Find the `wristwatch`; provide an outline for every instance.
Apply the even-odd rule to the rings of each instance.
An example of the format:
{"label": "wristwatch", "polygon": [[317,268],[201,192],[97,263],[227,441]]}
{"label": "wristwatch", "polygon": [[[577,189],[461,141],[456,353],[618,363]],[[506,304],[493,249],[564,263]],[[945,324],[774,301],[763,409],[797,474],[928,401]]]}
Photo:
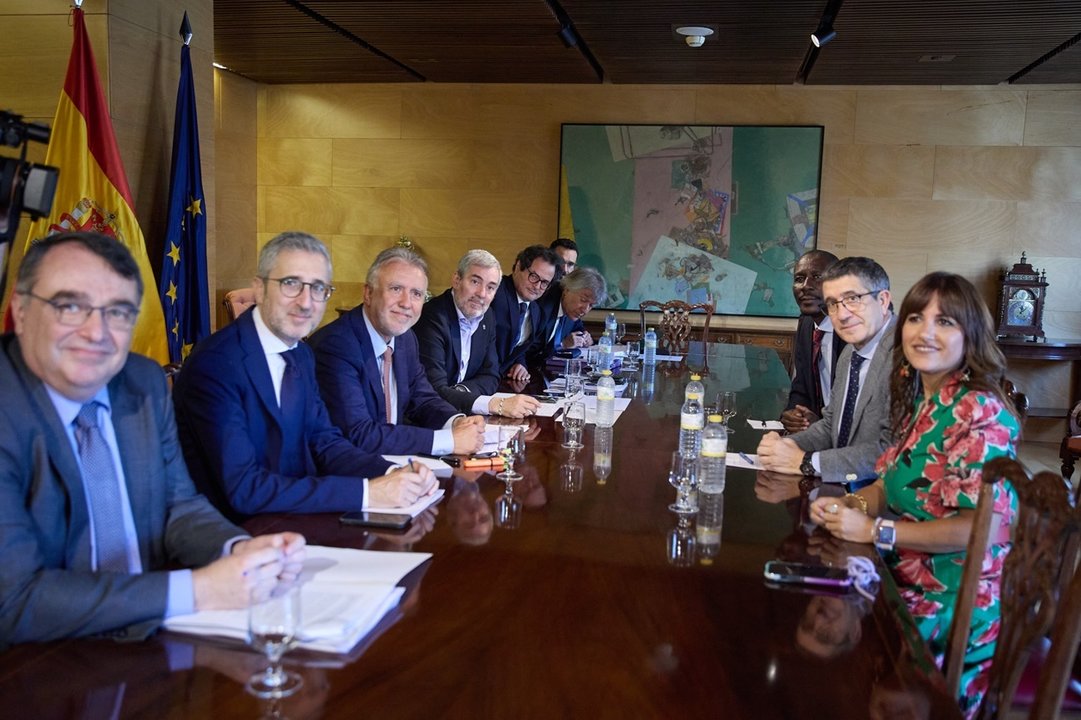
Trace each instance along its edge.
{"label": "wristwatch", "polygon": [[873,532],[874,543],[877,548],[887,551],[893,551],[896,540],[896,534],[895,521],[880,518],[876,520]]}
{"label": "wristwatch", "polygon": [[800,467],[800,472],[805,476],[815,476],[817,473],[812,462],[813,451],[809,451],[804,454]]}

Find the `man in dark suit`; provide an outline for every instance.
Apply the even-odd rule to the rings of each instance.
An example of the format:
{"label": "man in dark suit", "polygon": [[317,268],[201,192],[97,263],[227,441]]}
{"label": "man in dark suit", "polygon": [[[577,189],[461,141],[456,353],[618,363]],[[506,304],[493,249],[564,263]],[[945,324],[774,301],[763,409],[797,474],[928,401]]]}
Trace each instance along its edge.
{"label": "man in dark suit", "polygon": [[557,238],[549,246],[559,257],[562,261],[562,265],[557,268],[557,280],[574,271],[577,267],[578,247],[575,241],[567,238]]}
{"label": "man in dark suit", "polygon": [[[166,616],[202,610],[246,607],[253,596],[267,595],[279,581],[294,580],[304,555],[304,538],[292,532],[254,538],[225,520],[194,488],[181,457],[168,390],[160,366],[129,351],[143,288],[138,265],[124,246],[112,238],[88,233],[58,234],[31,245],[21,265],[12,302],[15,334],[0,338],[0,540],[4,561],[0,565],[0,645],[105,633],[135,639],[149,635]],[[168,566],[199,567],[195,570],[163,570]]]}
{"label": "man in dark suit", "polygon": [[875,476],[874,464],[891,440],[889,380],[894,340],[894,321],[890,301],[889,279],[883,268],[868,257],[849,257],[835,263],[823,274],[822,285],[825,307],[840,338],[849,344],[839,359],[837,377],[822,418],[803,431],[785,438],[772,431],[764,436],[758,448],[759,459],[766,470],[791,474],[820,475],[825,482],[847,483],[850,491]]}
{"label": "man in dark suit", "polygon": [[553,286],[538,303],[541,307],[542,317],[540,328],[527,355],[530,365],[538,365],[544,362],[558,350],[587,347],[593,344],[592,338],[585,330],[582,319],[594,306],[604,303],[607,298],[607,286],[604,277],[593,268],[579,267]]}
{"label": "man in dark suit", "polygon": [[492,304],[492,309],[497,325],[497,352],[501,376],[505,376],[518,383],[528,382],[530,375],[525,366],[526,354],[541,322],[541,312],[536,302],[552,284],[561,261],[554,251],[541,245],[526,247],[517,257],[510,275],[504,276]]}
{"label": "man in dark suit", "polygon": [[806,429],[821,416],[823,409],[828,402],[838,359],[846,343],[838,338],[823,305],[821,282],[823,274],[838,258],[828,251],[812,250],[801,256],[793,271],[793,293],[801,312],[794,341],[794,375],[787,405],[780,419],[790,434]]}
{"label": "man in dark suit", "polygon": [[174,391],[180,435],[189,468],[204,490],[219,507],[238,516],[267,512],[330,512],[408,506],[436,487],[429,469],[415,465],[387,473],[390,463],[375,454],[359,450],[332,425],[315,381],[315,364],[310,347],[300,342],[320,321],[332,290],[330,254],[319,240],[307,234],[292,232],[279,235],[262,248],[255,285],[256,306],[199,344],[180,372]]}
{"label": "man in dark suit", "polygon": [[411,328],[419,319],[428,284],[426,263],[417,254],[405,248],[393,247],[379,253],[368,272],[363,303],[323,328],[308,340],[316,356],[316,376],[332,422],[360,449],[386,453],[469,454],[483,447],[485,423],[481,416],[463,416],[431,387],[420,361],[417,340]]}
{"label": "man in dark suit", "polygon": [[419,343],[421,360],[433,389],[461,412],[522,418],[534,414],[539,404],[538,400],[528,395],[495,396],[500,379],[496,349],[496,324],[489,306],[499,286],[501,271],[498,260],[486,250],[469,250],[460,260],[448,290],[426,303],[414,330]]}

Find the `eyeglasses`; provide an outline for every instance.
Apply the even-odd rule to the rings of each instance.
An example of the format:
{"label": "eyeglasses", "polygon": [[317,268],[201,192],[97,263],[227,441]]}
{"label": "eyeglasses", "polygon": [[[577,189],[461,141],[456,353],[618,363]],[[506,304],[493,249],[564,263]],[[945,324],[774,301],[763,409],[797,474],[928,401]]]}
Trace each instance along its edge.
{"label": "eyeglasses", "polygon": [[138,308],[126,303],[102,306],[94,306],[73,301],[60,301],[49,299],[28,292],[23,294],[47,304],[54,309],[58,322],[62,325],[72,327],[81,327],[95,311],[100,311],[106,326],[110,329],[116,331],[127,331],[132,329],[135,323],[139,312]]}
{"label": "eyeglasses", "polygon": [[843,297],[839,300],[827,300],[824,304],[828,314],[835,314],[838,310],[839,306],[843,305],[849,312],[854,312],[862,308],[864,302],[863,298],[869,295],[876,295],[881,291],[869,291],[863,293],[851,295]]}
{"label": "eyeglasses", "polygon": [[552,280],[545,280],[531,270],[528,273],[528,279],[531,284],[537,285],[542,289],[547,289],[551,284]]}
{"label": "eyeglasses", "polygon": [[279,283],[281,293],[284,297],[292,299],[298,297],[302,292],[305,286],[309,288],[312,300],[319,302],[326,302],[336,288],[320,281],[312,282],[304,282],[294,277],[285,277],[283,278],[264,278],[265,281],[273,281]]}

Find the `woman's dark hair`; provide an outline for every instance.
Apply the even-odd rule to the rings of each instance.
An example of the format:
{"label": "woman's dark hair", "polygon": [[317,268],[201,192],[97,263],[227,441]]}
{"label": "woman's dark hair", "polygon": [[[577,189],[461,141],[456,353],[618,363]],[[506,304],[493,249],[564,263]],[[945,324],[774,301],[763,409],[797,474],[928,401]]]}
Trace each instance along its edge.
{"label": "woman's dark hair", "polygon": [[918,393],[922,392],[922,383],[918,372],[908,366],[905,358],[902,338],[903,328],[909,315],[920,312],[937,296],[940,313],[954,319],[963,333],[964,341],[963,367],[966,374],[962,382],[967,387],[994,395],[1016,416],[1013,404],[1003,388],[1006,364],[1004,356],[996,343],[996,337],[990,312],[975,287],[965,277],[945,272],[934,272],[925,276],[910,289],[902,302],[896,325],[892,362],[891,389],[891,424],[895,437],[900,438],[912,415]]}

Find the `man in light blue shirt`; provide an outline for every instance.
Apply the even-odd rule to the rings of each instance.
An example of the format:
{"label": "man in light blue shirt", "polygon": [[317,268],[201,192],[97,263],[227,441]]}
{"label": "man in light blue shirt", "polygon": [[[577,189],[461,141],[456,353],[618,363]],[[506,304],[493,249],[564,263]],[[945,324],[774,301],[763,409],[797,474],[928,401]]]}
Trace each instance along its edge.
{"label": "man in light blue shirt", "polygon": [[[155,362],[129,352],[143,289],[138,266],[123,244],[100,234],[74,233],[53,236],[30,246],[19,270],[13,302],[15,334],[0,338],[0,537],[0,645],[103,633],[138,638],[154,630],[164,617],[207,609],[241,608],[297,576],[304,553],[304,538],[292,532],[252,538],[226,520],[194,489],[180,453],[170,399],[162,371]],[[198,569],[163,571],[167,564]]]}

